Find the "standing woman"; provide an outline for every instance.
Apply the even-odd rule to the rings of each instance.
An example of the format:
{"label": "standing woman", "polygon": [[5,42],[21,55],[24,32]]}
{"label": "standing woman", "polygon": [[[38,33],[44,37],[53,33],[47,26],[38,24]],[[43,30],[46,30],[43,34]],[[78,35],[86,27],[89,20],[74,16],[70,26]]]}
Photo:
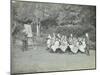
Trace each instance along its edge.
{"label": "standing woman", "polygon": [[23,37],[22,41],[23,45],[22,49],[23,48],[22,50],[25,51],[27,51],[28,47],[28,41],[27,34],[25,30],[24,29],[22,33]]}
{"label": "standing woman", "polygon": [[90,55],[89,48],[89,36],[87,32],[85,35],[86,49],[85,51],[87,52],[84,52],[88,55]]}
{"label": "standing woman", "polygon": [[52,44],[51,43],[52,39],[51,41],[52,38],[50,34],[49,33],[47,40],[47,50],[50,49]]}
{"label": "standing woman", "polygon": [[56,40],[56,36],[54,32],[53,34],[52,40],[52,44],[53,46]]}

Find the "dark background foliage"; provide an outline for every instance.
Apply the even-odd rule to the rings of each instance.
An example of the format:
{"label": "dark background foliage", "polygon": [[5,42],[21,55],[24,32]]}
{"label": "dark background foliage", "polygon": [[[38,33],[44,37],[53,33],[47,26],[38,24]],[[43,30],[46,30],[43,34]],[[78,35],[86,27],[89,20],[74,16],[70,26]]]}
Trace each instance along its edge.
{"label": "dark background foliage", "polygon": [[[95,43],[96,37],[95,39],[96,35],[96,8],[95,6],[81,5],[62,4],[57,4],[45,3],[29,2],[15,2],[13,3],[12,4],[12,10],[11,8],[12,15],[11,13],[12,17],[12,23],[11,27],[12,27],[13,34],[20,32],[21,29],[23,29],[23,25],[26,23],[27,23],[31,24],[33,33],[35,34],[36,32],[36,24],[37,26],[38,22],[40,22],[41,28],[40,27],[41,35],[44,34],[48,34],[48,33],[52,34],[54,32],[63,34],[68,36],[72,33],[73,34],[77,37],[82,36],[86,33],[88,32],[89,34],[90,40]],[[15,24],[16,22],[16,26],[15,28]]]}

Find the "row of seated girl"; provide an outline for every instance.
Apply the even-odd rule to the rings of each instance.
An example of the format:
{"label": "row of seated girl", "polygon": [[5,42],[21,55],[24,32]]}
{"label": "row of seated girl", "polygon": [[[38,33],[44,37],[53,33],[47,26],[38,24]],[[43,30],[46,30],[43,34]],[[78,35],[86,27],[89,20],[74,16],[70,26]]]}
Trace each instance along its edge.
{"label": "row of seated girl", "polygon": [[[83,52],[84,54],[87,50],[87,39],[84,37],[77,37],[79,38],[73,37],[73,36],[71,33],[69,38],[66,37],[68,36],[62,35],[61,37],[61,34],[56,34],[54,32],[52,37],[49,33],[47,43],[47,48],[53,51],[54,52],[58,51],[56,50],[59,49],[63,52],[67,52],[65,51],[69,49],[67,48],[70,48],[70,51],[73,53],[77,53],[79,51]],[[86,32],[85,36],[88,38],[88,34]]]}

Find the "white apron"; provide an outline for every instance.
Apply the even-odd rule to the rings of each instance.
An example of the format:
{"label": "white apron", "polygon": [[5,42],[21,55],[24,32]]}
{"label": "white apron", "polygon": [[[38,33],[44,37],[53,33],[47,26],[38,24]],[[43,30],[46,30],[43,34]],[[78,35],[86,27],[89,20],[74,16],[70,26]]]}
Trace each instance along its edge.
{"label": "white apron", "polygon": [[82,42],[82,45],[79,45],[79,49],[81,52],[85,52],[86,44],[85,42]]}
{"label": "white apron", "polygon": [[58,47],[59,49],[59,41],[55,41],[54,45],[51,46],[51,48],[53,51],[54,53]]}

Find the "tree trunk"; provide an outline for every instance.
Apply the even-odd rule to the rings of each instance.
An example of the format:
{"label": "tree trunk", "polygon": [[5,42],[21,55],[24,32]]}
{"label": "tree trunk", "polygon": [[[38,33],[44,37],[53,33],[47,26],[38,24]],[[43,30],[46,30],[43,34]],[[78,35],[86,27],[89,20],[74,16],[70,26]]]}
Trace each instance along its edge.
{"label": "tree trunk", "polygon": [[40,24],[37,24],[37,35],[39,38],[40,34]]}

